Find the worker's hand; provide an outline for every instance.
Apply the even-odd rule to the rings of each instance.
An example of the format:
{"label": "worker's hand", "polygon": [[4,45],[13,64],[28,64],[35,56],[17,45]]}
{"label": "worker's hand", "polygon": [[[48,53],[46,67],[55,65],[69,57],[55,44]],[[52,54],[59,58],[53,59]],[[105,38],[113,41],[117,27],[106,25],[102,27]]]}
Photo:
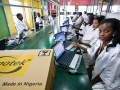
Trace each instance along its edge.
{"label": "worker's hand", "polygon": [[72,42],[73,45],[75,45],[73,46],[77,48],[78,47],[80,46],[75,42]]}
{"label": "worker's hand", "polygon": [[81,44],[83,44],[82,39],[80,39],[79,42]]}

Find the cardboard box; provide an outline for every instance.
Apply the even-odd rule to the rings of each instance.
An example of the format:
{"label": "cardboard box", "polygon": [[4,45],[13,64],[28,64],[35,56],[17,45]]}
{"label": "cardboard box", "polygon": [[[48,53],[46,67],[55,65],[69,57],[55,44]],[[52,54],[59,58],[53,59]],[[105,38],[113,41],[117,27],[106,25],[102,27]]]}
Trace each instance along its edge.
{"label": "cardboard box", "polygon": [[44,49],[38,49],[36,50],[16,50],[0,51],[0,90],[51,90],[53,86],[55,73],[54,58],[53,50],[51,49],[42,50]]}

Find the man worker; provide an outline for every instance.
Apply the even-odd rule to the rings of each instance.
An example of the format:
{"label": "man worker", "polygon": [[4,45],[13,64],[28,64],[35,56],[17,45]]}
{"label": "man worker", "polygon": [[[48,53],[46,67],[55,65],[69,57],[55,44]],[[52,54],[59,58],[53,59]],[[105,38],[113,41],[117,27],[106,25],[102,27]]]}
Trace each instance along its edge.
{"label": "man worker", "polygon": [[40,13],[37,13],[37,15],[36,22],[39,23],[39,27],[42,28],[43,26],[43,21],[40,15]]}
{"label": "man worker", "polygon": [[25,36],[25,34],[24,33],[28,31],[28,27],[26,25],[22,20],[23,20],[23,17],[21,13],[18,13],[16,16],[18,20],[17,21],[15,24],[15,26],[18,32],[19,38],[19,43],[24,42],[24,40],[23,40]]}

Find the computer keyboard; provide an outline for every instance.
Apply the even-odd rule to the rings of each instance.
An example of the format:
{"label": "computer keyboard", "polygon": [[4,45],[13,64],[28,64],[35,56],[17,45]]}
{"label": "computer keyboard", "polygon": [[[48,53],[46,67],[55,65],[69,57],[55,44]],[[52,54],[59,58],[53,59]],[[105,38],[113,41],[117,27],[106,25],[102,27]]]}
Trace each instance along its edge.
{"label": "computer keyboard", "polygon": [[66,41],[63,42],[65,48],[69,46],[70,44],[71,46],[71,42],[66,40]]}
{"label": "computer keyboard", "polygon": [[73,46],[73,44],[70,44],[67,48],[66,46],[66,50],[70,50]]}
{"label": "computer keyboard", "polygon": [[75,54],[72,60],[72,61],[69,66],[71,68],[75,68],[76,64],[79,59],[79,55],[77,54]]}
{"label": "computer keyboard", "polygon": [[59,62],[60,63],[64,64],[65,66],[69,66],[72,60],[72,59],[74,56],[75,55],[74,52],[67,51],[65,52],[64,53],[62,57],[60,57]]}

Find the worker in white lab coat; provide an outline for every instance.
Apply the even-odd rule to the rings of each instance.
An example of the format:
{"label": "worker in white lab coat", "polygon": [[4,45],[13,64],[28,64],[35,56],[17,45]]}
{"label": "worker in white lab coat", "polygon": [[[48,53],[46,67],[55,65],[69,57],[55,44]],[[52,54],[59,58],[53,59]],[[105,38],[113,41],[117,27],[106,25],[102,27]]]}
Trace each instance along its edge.
{"label": "worker in white lab coat", "polygon": [[120,65],[120,21],[116,19],[112,18],[108,19],[106,19],[102,21],[99,27],[99,36],[100,40],[97,41],[95,45],[90,48],[85,49],[88,53],[91,59],[89,63],[89,66],[92,67],[94,66],[94,71],[91,82],[93,90],[120,90],[120,69],[119,71]]}
{"label": "worker in white lab coat", "polygon": [[37,16],[36,21],[39,25],[40,28],[44,27],[43,26],[43,21],[40,15],[40,13],[37,13]]}
{"label": "worker in white lab coat", "polygon": [[19,13],[16,15],[18,20],[17,21],[15,24],[15,26],[18,32],[19,38],[19,42],[24,42],[23,38],[26,37],[28,37],[27,34],[25,36],[25,32],[29,31],[28,30],[28,27],[27,26],[24,22],[23,20],[22,22],[23,18],[23,17],[21,13]]}
{"label": "worker in white lab coat", "polygon": [[[95,19],[94,17],[93,24],[93,25],[87,29],[85,35],[79,40],[79,44],[83,47],[85,48],[93,46],[91,45],[94,44],[94,43],[95,42],[99,39],[98,36],[99,38],[98,32],[99,34],[99,28],[98,28],[100,24],[100,23],[103,19],[100,18],[102,17],[96,17]],[[75,46],[79,46],[75,44],[78,44],[76,42],[72,42]],[[95,41],[93,43],[93,39]],[[84,52],[86,52],[85,50]]]}

